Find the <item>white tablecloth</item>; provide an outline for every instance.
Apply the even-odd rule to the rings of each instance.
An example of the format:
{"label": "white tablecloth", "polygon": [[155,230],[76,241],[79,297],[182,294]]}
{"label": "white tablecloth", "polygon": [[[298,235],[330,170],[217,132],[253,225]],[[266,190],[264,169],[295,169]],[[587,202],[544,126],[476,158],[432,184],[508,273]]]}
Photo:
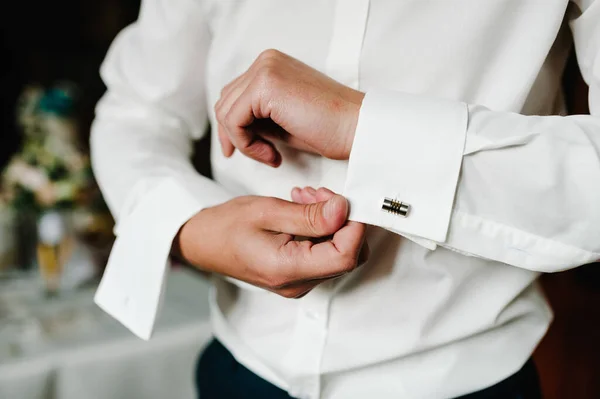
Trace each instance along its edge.
{"label": "white tablecloth", "polygon": [[170,273],[162,313],[157,323],[156,333],[150,341],[145,342],[137,338],[95,306],[92,301],[93,289],[68,294],[51,301],[43,299],[39,293],[23,300],[21,306],[34,309],[35,316],[41,320],[39,334],[33,337],[20,337],[26,342],[10,352],[0,350],[0,399],[183,399],[194,398],[194,366],[201,349],[212,336],[208,319],[208,284],[201,276],[186,270],[175,270]]}

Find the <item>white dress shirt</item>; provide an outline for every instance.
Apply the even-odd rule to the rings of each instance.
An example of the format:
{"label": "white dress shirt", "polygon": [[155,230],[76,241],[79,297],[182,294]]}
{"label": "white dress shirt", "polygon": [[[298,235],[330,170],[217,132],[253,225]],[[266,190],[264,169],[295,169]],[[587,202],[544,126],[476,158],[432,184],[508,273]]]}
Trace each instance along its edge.
{"label": "white dress shirt", "polygon": [[[535,281],[539,273],[558,271],[600,259],[600,0],[459,0],[449,1],[347,0],[144,0],[139,20],[121,33],[112,46],[100,71],[109,90],[99,104],[92,134],[93,165],[100,185],[117,220],[117,239],[95,301],[141,338],[149,339],[160,301],[171,242],[181,225],[199,210],[248,194],[289,198],[293,186],[325,186],[346,196],[351,203],[351,219],[370,224],[367,236],[372,252],[369,262],[346,277],[320,285],[301,300],[284,299],[264,290],[215,277],[211,301],[214,332],[239,361],[261,377],[301,398],[448,398],[485,388],[515,373],[529,357],[550,324],[551,312]],[[334,161],[282,147],[283,165],[276,170],[237,154],[225,159],[216,144],[210,152],[215,181],[196,174],[189,160],[192,140],[200,138],[214,118],[213,107],[223,86],[245,71],[263,49],[276,48],[366,93],[349,162]],[[591,115],[564,116],[559,79],[573,41],[583,76],[590,87]],[[381,210],[384,197],[395,198],[412,206],[406,219]]]}

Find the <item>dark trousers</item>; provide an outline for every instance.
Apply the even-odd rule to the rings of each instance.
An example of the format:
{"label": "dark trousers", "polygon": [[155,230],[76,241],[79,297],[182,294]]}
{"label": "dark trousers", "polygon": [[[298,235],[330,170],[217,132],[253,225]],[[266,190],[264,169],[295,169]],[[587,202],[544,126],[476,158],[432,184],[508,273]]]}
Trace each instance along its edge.
{"label": "dark trousers", "polygon": [[[207,399],[293,399],[286,392],[259,377],[236,361],[229,351],[217,340],[213,340],[205,349],[199,359],[196,371],[196,382],[199,398]],[[533,361],[529,360],[524,367],[512,376],[497,384],[480,391],[463,396],[457,399],[541,399],[538,375]]]}

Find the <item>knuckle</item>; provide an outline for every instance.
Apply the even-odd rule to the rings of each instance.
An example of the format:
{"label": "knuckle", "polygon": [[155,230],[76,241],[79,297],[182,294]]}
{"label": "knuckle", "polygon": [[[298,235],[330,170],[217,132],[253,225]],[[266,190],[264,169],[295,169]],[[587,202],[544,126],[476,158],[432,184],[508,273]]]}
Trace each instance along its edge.
{"label": "knuckle", "polygon": [[281,54],[281,52],[275,49],[270,48],[272,49],[267,49],[261,52],[258,57],[258,61],[266,61],[279,58]]}
{"label": "knuckle", "polygon": [[227,115],[227,113],[225,109],[221,106],[219,105],[215,105],[215,115],[218,121],[221,122],[222,125]]}
{"label": "knuckle", "polygon": [[260,78],[260,82],[264,85],[268,85],[272,84],[276,80],[277,68],[273,63],[269,62],[261,66],[258,72]]}
{"label": "knuckle", "polygon": [[260,63],[259,67],[258,65],[257,74],[259,78],[259,82],[265,84],[273,84],[279,82],[280,74],[281,64],[276,58],[270,58]]}
{"label": "knuckle", "polygon": [[222,122],[223,122],[225,126],[230,126],[234,123],[233,116],[228,110],[223,110],[222,113]]}
{"label": "knuckle", "polygon": [[221,89],[220,93],[221,97],[224,97],[228,92],[231,85],[232,84],[228,84],[226,85]]}

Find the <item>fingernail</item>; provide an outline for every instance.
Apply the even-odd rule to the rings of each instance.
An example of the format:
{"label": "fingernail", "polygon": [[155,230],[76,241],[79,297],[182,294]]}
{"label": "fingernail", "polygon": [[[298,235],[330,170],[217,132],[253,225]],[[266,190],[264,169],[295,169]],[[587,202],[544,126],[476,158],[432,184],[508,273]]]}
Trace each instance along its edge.
{"label": "fingernail", "polygon": [[310,187],[308,187],[304,188],[312,195],[316,195],[316,190],[314,188]]}
{"label": "fingernail", "polygon": [[344,206],[346,201],[345,198],[338,196],[334,196],[326,202],[322,209],[323,217],[327,219],[330,218],[335,217],[339,207]]}
{"label": "fingernail", "polygon": [[275,152],[272,157],[269,161],[268,164],[273,167],[279,167],[281,164],[282,159],[280,154],[279,152]]}

